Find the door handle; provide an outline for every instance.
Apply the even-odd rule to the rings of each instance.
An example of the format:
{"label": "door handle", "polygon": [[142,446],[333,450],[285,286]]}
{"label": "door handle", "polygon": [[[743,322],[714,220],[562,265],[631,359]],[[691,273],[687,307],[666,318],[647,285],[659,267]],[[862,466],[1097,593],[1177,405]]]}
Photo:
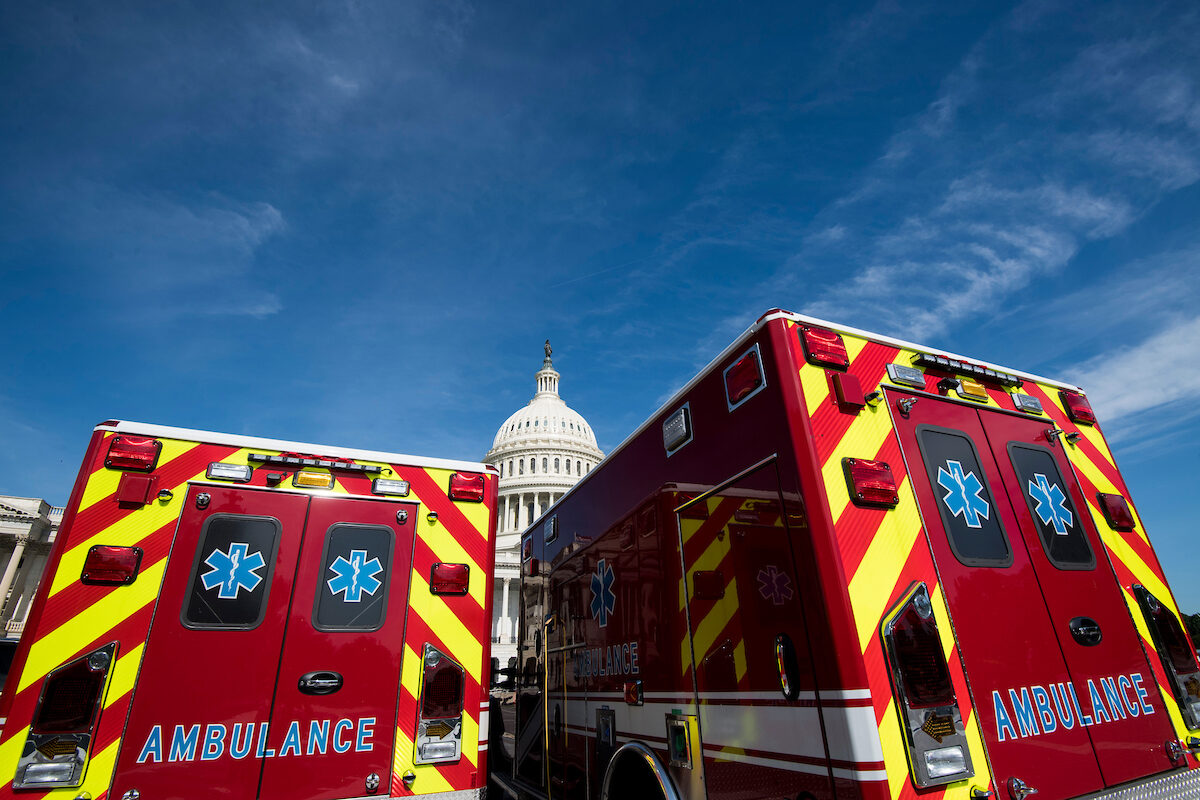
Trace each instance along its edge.
{"label": "door handle", "polygon": [[1069,624],[1070,631],[1074,639],[1083,646],[1094,646],[1100,643],[1102,639],[1102,632],[1098,622],[1086,617],[1076,617],[1071,620]]}
{"label": "door handle", "polygon": [[314,671],[302,675],[298,682],[298,688],[301,693],[312,695],[328,695],[337,691],[343,686],[343,677],[338,673],[331,671]]}

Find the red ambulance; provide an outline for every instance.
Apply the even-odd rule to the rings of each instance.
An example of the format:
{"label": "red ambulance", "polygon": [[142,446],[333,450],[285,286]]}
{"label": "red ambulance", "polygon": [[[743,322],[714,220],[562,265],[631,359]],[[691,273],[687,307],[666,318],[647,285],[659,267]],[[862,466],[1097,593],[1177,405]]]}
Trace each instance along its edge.
{"label": "red ambulance", "polygon": [[326,800],[375,796],[482,797],[486,781],[487,684],[497,473],[486,465],[229,435],[110,420],[95,428],[1,700],[0,797],[147,800],[195,798]]}
{"label": "red ambulance", "polygon": [[814,800],[828,798],[1167,798],[1200,796],[1200,670],[1161,567],[1085,394],[1078,387],[776,309],[763,316],[540,519],[523,537],[520,658],[513,672],[515,702],[493,706],[491,760],[495,789],[510,797]]}

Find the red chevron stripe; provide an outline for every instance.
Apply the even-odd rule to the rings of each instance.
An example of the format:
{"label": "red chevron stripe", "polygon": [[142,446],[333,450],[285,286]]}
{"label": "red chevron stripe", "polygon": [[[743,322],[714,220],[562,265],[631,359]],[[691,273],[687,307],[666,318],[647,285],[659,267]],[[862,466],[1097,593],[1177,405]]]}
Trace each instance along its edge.
{"label": "red chevron stripe", "polygon": [[[470,630],[474,627],[466,621],[482,619],[484,610],[477,600],[470,594],[458,596],[442,596],[447,604]],[[414,546],[413,567],[428,580],[434,563],[443,561],[425,539],[418,537]],[[474,580],[487,580],[487,575],[468,576]],[[490,587],[486,587],[486,591],[490,591]]]}
{"label": "red chevron stripe", "polygon": [[[842,412],[830,398],[831,394],[826,394],[818,408],[810,417],[819,462],[825,463],[846,433],[858,418],[858,414]],[[858,378],[864,391],[869,391],[880,383],[886,373],[886,364],[892,362],[899,351],[895,348],[869,342],[851,364],[847,372]]]}
{"label": "red chevron stripe", "polygon": [[[202,473],[210,462],[222,460],[238,450],[237,448],[198,444],[185,451],[156,470],[159,488],[179,492],[182,484]],[[83,541],[98,532],[142,509],[142,506],[122,507],[115,501],[115,492],[80,510],[69,532],[71,544]],[[103,453],[98,457],[103,464]]]}
{"label": "red chevron stripe", "polygon": [[[1114,465],[1085,437],[1081,436],[1074,444],[1119,491],[1128,496],[1128,491],[1121,476]],[[1028,393],[1040,399],[1044,409],[1058,427],[1068,433],[1081,432],[1080,427],[1074,424],[1061,409],[1055,399],[1039,386],[1032,383],[1026,383],[1024,387]]]}
{"label": "red chevron stripe", "polygon": [[[846,575],[853,575],[859,568],[880,526],[891,512],[887,509],[867,508],[857,506],[851,501],[839,517],[835,525]],[[894,430],[890,430],[880,449],[869,457],[875,460],[882,460],[890,465],[898,487],[906,475],[897,437]]]}
{"label": "red chevron stripe", "polygon": [[439,486],[425,470],[417,468],[392,465],[394,470],[400,478],[409,482],[413,492],[428,509],[436,513],[440,522],[477,564],[483,565],[490,562],[488,532],[477,529],[448,495],[448,487]]}
{"label": "red chevron stripe", "polygon": [[[126,586],[87,586],[79,582],[74,582],[56,594],[48,598],[42,612],[40,627],[55,629],[91,605],[104,599],[113,593],[127,591]],[[138,574],[144,574],[167,557],[178,520],[172,520],[136,543],[145,551]]]}
{"label": "red chevron stripe", "polygon": [[[111,641],[119,641],[117,659],[132,648],[144,642],[152,616],[154,604],[150,603],[125,619],[120,621],[70,653],[65,653],[59,663],[64,664]],[[15,695],[9,715],[10,719],[28,720],[32,718],[34,707],[41,691],[42,681],[37,680]],[[18,726],[9,726],[0,733],[0,743],[8,741],[18,730]]]}

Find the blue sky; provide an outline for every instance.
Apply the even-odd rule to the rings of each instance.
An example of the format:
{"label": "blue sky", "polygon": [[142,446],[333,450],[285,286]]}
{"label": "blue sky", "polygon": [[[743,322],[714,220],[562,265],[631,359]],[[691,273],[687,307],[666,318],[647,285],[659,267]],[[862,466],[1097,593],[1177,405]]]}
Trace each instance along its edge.
{"label": "blue sky", "polygon": [[544,338],[552,338],[565,399],[588,418],[608,451],[765,309],[780,306],[1082,384],[1089,390],[1183,607],[1200,612],[1194,509],[1200,373],[1200,20],[1192,3],[769,4],[346,2],[334,3],[7,3],[0,6],[0,271],[1,410],[9,435],[0,453],[0,492],[65,500],[91,426],[109,417],[475,460],[485,452],[498,425],[530,396]]}

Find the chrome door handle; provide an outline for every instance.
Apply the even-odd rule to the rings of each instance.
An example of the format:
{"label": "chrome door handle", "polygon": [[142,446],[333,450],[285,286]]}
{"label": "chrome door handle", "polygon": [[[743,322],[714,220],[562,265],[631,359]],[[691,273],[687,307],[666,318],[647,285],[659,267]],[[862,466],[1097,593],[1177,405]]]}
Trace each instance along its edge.
{"label": "chrome door handle", "polygon": [[298,682],[298,688],[301,693],[312,695],[328,695],[337,691],[343,686],[343,678],[339,673],[328,671],[314,671],[302,675]]}

